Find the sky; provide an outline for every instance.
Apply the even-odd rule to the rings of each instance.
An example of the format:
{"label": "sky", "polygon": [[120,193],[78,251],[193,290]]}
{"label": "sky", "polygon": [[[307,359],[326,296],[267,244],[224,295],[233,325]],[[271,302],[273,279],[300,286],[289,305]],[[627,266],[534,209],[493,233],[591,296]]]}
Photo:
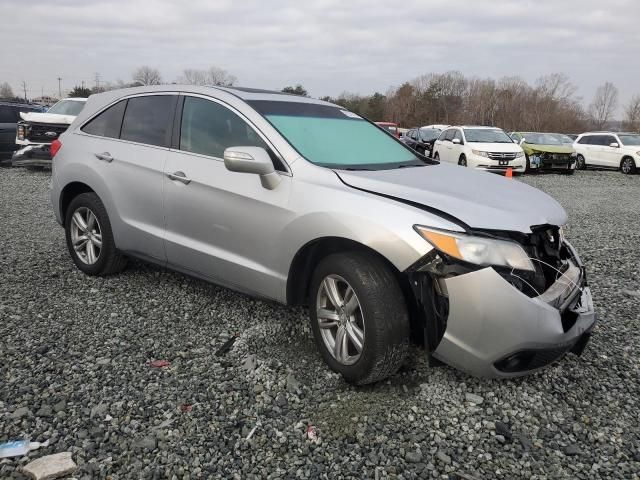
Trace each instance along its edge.
{"label": "sky", "polygon": [[130,81],[133,70],[144,64],[159,69],[165,81],[174,82],[185,68],[204,69],[214,65],[236,76],[240,85],[278,90],[287,85],[302,84],[313,97],[334,96],[346,91],[363,94],[382,92],[425,73],[457,70],[468,76],[486,77],[519,76],[532,83],[541,75],[558,72],[569,75],[585,105],[590,102],[598,85],[611,80],[620,91],[618,117],[633,94],[640,94],[640,0],[538,0],[454,0],[450,1],[406,0],[401,2],[368,0],[191,0],[187,2],[172,0],[32,0],[18,3],[0,0],[0,83],[6,81],[22,95],[22,81],[26,82],[28,97],[57,93],[59,76],[64,90],[83,83],[93,87],[97,72],[100,81]]}

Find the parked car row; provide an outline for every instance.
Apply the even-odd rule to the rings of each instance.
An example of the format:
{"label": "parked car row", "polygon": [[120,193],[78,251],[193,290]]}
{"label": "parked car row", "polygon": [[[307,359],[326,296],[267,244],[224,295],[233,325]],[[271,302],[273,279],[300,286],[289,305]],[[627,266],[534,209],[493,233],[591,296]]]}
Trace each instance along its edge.
{"label": "parked car row", "polygon": [[422,155],[451,163],[483,170],[501,172],[509,169],[518,173],[547,170],[573,174],[576,169],[585,169],[590,167],[618,169],[625,174],[635,173],[640,166],[640,134],[632,132],[623,133],[615,132],[589,132],[578,135],[571,135],[556,133],[522,132],[511,132],[507,135],[502,129],[486,126],[464,126],[430,125],[424,127],[408,129],[401,137],[401,141]]}

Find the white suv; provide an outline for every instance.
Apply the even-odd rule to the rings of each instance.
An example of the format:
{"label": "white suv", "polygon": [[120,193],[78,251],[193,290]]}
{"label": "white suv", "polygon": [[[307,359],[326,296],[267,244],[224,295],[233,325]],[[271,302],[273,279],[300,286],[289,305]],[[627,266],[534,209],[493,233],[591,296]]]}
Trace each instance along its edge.
{"label": "white suv", "polygon": [[640,163],[640,133],[591,132],[582,134],[578,137],[573,145],[577,155],[577,169],[585,169],[589,166],[593,166],[619,169],[625,174],[633,174]]}
{"label": "white suv", "polygon": [[481,126],[458,126],[445,129],[435,143],[433,152],[433,158],[442,161],[489,171],[504,171],[511,167],[514,172],[525,173],[526,161],[523,149],[519,146],[500,128]]}

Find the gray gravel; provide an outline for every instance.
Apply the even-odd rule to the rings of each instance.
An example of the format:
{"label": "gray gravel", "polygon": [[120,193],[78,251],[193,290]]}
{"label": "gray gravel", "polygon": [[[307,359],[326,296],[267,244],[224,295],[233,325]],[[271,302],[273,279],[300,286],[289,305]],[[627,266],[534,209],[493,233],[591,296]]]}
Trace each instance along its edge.
{"label": "gray gravel", "polygon": [[[62,229],[55,223],[47,201],[49,173],[0,168],[0,442],[28,435],[34,441],[50,440],[50,446],[30,453],[29,457],[0,461],[0,478],[23,478],[17,468],[42,455],[70,451],[78,465],[75,478],[405,478],[545,479],[640,478],[639,357],[640,296],[627,294],[640,291],[640,176],[627,177],[615,172],[579,172],[572,177],[545,175],[521,178],[555,196],[570,211],[571,225],[568,234],[586,262],[600,321],[591,343],[581,358],[571,355],[541,373],[514,381],[481,381],[447,367],[429,368],[418,350],[404,370],[386,383],[354,389],[325,368],[312,342],[305,311],[266,303],[153,266],[133,262],[123,274],[108,278],[90,278],[78,272],[67,255]],[[219,357],[214,354],[233,335],[239,336],[229,352]],[[312,442],[305,436],[309,423],[317,427],[320,441]],[[150,360],[169,360],[168,368],[152,368]]]}

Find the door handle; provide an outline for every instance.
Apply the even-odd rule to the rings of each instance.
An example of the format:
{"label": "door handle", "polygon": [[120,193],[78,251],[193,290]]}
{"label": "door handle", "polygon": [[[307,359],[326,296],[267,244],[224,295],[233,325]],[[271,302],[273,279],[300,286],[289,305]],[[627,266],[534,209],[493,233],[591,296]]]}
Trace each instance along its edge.
{"label": "door handle", "polygon": [[177,171],[173,173],[168,173],[166,176],[172,180],[176,180],[186,185],[188,185],[191,181],[192,180],[187,177],[186,177],[185,173],[181,171]]}
{"label": "door handle", "polygon": [[114,158],[113,158],[109,152],[104,152],[102,153],[95,153],[95,157],[100,160],[103,161],[105,161],[109,163],[113,161]]}

